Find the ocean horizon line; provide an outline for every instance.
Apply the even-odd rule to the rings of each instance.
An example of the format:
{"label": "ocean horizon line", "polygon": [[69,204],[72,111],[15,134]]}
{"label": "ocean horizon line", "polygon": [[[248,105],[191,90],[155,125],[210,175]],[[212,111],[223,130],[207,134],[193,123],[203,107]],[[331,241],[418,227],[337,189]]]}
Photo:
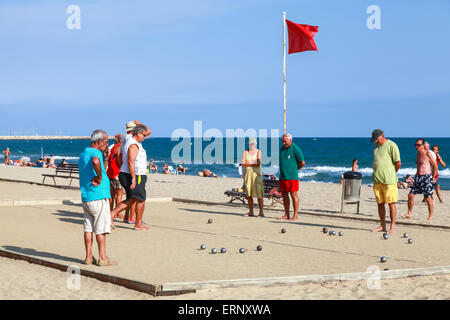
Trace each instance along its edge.
{"label": "ocean horizon line", "polygon": [[[0,136],[0,140],[68,140],[72,139],[77,140],[83,140],[90,139],[90,136],[71,136],[67,135],[61,136],[46,135],[40,136],[35,135],[33,136]],[[327,136],[329,137],[313,136],[293,136],[293,138],[298,138],[321,139],[370,139],[370,136],[341,136],[335,137]],[[392,136],[387,136],[387,138],[397,139],[398,138],[403,138],[407,139],[416,138],[422,138],[429,139],[427,138],[440,139],[446,139],[450,137],[428,136],[413,136],[415,137],[407,136],[400,136],[396,137]],[[173,137],[167,136],[155,136],[151,137],[146,138],[148,139],[157,138],[166,139],[170,139]],[[189,138],[205,138],[203,137],[199,137],[193,136]],[[226,135],[221,138],[228,138]],[[111,135],[110,140],[114,139]],[[177,137],[178,139],[183,137]],[[269,137],[263,137],[266,138],[271,138]],[[233,138],[238,138],[237,136]]]}

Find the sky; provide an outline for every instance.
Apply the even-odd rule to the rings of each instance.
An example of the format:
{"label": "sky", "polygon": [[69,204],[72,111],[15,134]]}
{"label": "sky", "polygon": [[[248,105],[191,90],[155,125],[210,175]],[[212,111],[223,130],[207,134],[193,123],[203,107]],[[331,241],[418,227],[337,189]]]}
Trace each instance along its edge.
{"label": "sky", "polygon": [[[54,1],[36,0],[8,1],[0,0],[0,116],[1,120],[0,135],[25,134],[87,136],[95,129],[104,129],[112,135],[124,130],[126,121],[138,120],[151,128],[155,137],[170,137],[174,130],[182,128],[194,134],[194,121],[202,121],[203,130],[216,128],[224,134],[226,129],[283,129],[283,28],[282,11],[293,22],[318,26],[319,30],[314,39],[319,50],[287,55],[287,131],[298,137],[366,137],[376,128],[381,128],[390,137],[449,137],[450,101],[450,1],[362,0],[183,0],[161,1],[148,0]],[[380,7],[380,29],[369,29],[366,22],[373,14],[366,11],[371,4]],[[71,4],[80,8],[80,29],[67,28],[67,21],[73,21],[71,12],[66,12]]]}

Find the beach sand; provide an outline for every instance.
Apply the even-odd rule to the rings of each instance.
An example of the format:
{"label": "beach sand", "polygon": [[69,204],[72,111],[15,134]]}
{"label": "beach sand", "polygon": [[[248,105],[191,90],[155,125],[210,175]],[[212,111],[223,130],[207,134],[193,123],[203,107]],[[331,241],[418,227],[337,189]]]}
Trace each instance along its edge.
{"label": "beach sand", "polygon": [[[100,272],[107,272],[119,276],[156,283],[290,276],[306,274],[329,274],[366,271],[368,266],[377,264],[380,268],[399,269],[450,265],[450,253],[447,249],[449,230],[432,228],[426,221],[426,207],[418,200],[412,220],[398,219],[402,222],[424,224],[425,227],[399,224],[397,233],[388,240],[382,240],[380,233],[374,234],[369,231],[377,226],[376,204],[370,187],[363,186],[361,192],[361,215],[355,215],[356,205],[345,205],[344,215],[340,214],[341,185],[318,183],[300,183],[301,214],[298,222],[281,222],[274,219],[282,215],[281,211],[267,210],[265,219],[241,217],[246,211],[245,206],[225,206],[229,199],[222,193],[228,189],[240,187],[241,179],[223,178],[214,179],[190,176],[173,176],[149,174],[148,194],[151,198],[170,197],[217,202],[224,204],[210,206],[177,202],[147,203],[144,219],[152,230],[143,233],[132,231],[130,226],[117,221],[118,228],[108,237],[108,251],[110,256],[119,261],[119,266],[105,270],[95,266],[83,266],[82,209],[75,201],[79,196],[79,190],[67,190],[25,183],[0,182],[0,200],[55,199],[75,200],[67,204],[47,206],[36,204],[29,206],[1,207],[0,243],[3,249]],[[381,290],[368,290],[366,281],[349,281],[262,287],[254,286],[201,290],[195,293],[172,297],[155,297],[82,276],[81,290],[75,292],[66,288],[67,273],[21,261],[0,258],[0,299],[391,299],[448,299],[450,295],[450,276],[440,275],[399,279],[381,280]],[[12,180],[24,180],[41,183],[40,169],[0,167],[0,178]],[[450,226],[448,203],[436,203],[435,219],[430,225]],[[212,255],[197,249],[202,242],[209,247],[227,247],[228,253],[224,255]],[[345,232],[344,237],[332,237],[319,233],[322,226]],[[407,190],[400,190],[399,214],[406,207]],[[399,236],[406,231],[415,239],[411,246]],[[385,265],[378,262],[381,255],[388,256],[389,260]],[[236,253],[239,247],[250,248],[245,255]],[[253,249],[260,243],[265,249],[260,253]],[[449,191],[443,191],[444,200],[450,196]],[[282,227],[288,229],[286,234],[279,233]],[[207,218],[212,218],[214,222],[207,225]]]}

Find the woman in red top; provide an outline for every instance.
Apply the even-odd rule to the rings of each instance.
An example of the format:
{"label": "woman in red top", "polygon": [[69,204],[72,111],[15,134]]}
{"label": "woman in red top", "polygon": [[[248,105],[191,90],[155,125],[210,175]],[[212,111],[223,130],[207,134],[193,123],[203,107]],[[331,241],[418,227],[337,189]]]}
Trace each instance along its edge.
{"label": "woman in red top", "polygon": [[[118,162],[119,158],[121,142],[122,142],[123,136],[121,133],[117,138],[115,143],[110,152],[108,159],[108,164],[107,175],[110,180],[110,190],[111,194],[110,205],[110,209],[113,210],[115,206],[122,201],[123,197],[124,190],[119,181],[118,176],[120,172],[120,166]],[[122,217],[118,217],[123,219],[123,214]]]}
{"label": "woman in red top", "polygon": [[[434,144],[432,150],[436,155],[436,162],[438,168],[439,164],[440,164],[444,167],[446,167],[446,165],[442,158],[439,154],[440,149],[439,146],[435,145]],[[442,203],[443,201],[441,197],[440,191],[440,187],[438,181],[439,174],[437,172],[436,178],[435,176],[436,181],[435,184],[436,190],[436,194],[440,202]]]}

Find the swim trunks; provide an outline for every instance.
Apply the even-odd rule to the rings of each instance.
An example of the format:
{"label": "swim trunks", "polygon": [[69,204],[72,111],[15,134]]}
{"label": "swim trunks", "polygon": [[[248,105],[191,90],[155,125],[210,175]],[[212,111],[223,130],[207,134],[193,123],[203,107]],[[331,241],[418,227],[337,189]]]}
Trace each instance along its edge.
{"label": "swim trunks", "polygon": [[411,188],[410,193],[413,194],[421,194],[423,193],[425,198],[432,196],[433,192],[432,174],[427,174],[425,175],[419,175],[415,177],[413,186]]}

